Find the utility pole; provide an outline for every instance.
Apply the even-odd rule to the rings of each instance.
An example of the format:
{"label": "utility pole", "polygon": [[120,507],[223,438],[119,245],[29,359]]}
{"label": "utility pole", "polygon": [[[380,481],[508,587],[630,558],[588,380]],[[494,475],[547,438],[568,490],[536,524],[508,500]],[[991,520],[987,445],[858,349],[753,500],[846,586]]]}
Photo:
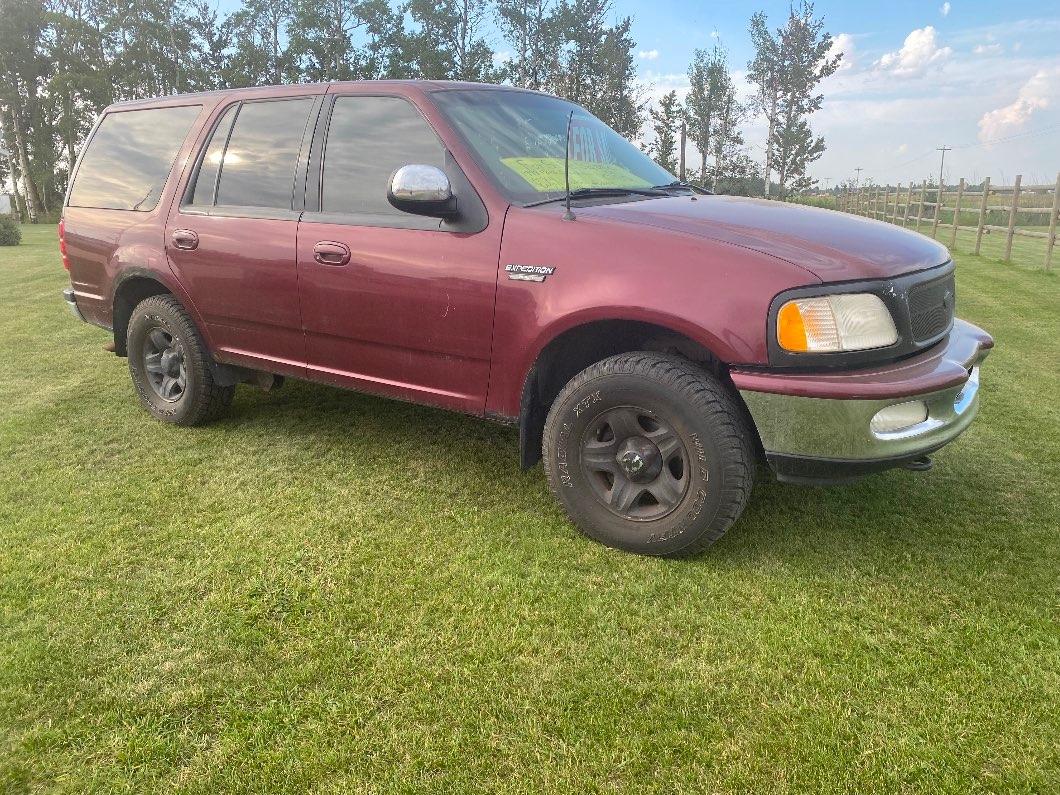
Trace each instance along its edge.
{"label": "utility pole", "polygon": [[856,185],[856,190],[859,188],[860,184],[860,172],[865,169],[860,167],[853,169],[857,172]]}
{"label": "utility pole", "polygon": [[687,143],[687,122],[682,119],[680,134],[679,181],[685,182],[686,177],[685,162],[685,154]]}
{"label": "utility pole", "polygon": [[943,171],[944,165],[945,153],[953,148],[944,146],[936,149],[941,152],[940,174],[939,177],[939,190],[942,191],[943,179]]}

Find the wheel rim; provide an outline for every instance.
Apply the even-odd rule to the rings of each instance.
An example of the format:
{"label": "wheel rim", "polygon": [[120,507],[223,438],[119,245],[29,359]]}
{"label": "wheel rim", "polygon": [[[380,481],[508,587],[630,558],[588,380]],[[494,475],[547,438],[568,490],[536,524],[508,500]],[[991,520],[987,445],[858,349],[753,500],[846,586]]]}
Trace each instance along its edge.
{"label": "wheel rim", "polygon": [[581,446],[581,466],[586,479],[596,498],[615,515],[634,521],[647,521],[662,518],[676,509],[689,489],[691,464],[685,444],[670,425],[648,410],[633,406],[622,406],[605,411],[589,423],[583,436]]}
{"label": "wheel rim", "polygon": [[187,382],[187,372],[184,349],[180,341],[163,328],[157,327],[149,332],[143,345],[143,363],[148,382],[158,397],[167,402],[178,402],[185,393]]}

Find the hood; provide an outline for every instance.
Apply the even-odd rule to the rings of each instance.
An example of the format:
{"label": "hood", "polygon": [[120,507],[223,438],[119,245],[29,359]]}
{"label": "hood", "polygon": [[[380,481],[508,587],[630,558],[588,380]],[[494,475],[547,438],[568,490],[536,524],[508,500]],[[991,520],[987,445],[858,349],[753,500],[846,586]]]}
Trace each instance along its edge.
{"label": "hood", "polygon": [[825,282],[865,279],[889,278],[940,265],[950,259],[944,246],[922,235],[889,224],[835,211],[775,201],[723,196],[671,197],[578,208],[576,213],[622,224],[638,224],[725,242],[779,258],[808,271]]}

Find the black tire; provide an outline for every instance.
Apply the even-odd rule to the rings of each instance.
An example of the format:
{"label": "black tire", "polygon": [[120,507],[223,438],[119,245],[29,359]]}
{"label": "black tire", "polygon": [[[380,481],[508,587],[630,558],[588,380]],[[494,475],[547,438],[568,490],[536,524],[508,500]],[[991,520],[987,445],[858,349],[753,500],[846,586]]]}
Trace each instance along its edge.
{"label": "black tire", "polygon": [[172,295],[159,295],[145,299],[135,309],[129,321],[127,340],[128,363],[131,377],[144,407],[159,420],[182,426],[195,426],[216,418],[232,403],[235,386],[216,386],[210,369],[207,349],[192,320],[180,303]]}
{"label": "black tire", "polygon": [[701,552],[722,537],[741,513],[751,492],[755,462],[751,433],[735,396],[712,375],[680,357],[646,352],[617,355],[588,367],[567,384],[551,407],[544,430],[543,455],[545,472],[551,489],[575,525],[587,535],[611,547],[646,555],[681,557]]}

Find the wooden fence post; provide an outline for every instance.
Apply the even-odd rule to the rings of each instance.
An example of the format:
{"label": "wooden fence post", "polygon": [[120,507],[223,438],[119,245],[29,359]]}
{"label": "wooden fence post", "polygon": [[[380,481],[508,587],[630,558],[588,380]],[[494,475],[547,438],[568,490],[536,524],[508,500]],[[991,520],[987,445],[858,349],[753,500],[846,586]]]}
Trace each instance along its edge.
{"label": "wooden fence post", "polygon": [[885,187],[884,201],[883,212],[881,220],[885,221],[886,223],[889,210],[889,202],[890,188],[888,183]]}
{"label": "wooden fence post", "polygon": [[1011,253],[1017,212],[1019,207],[1019,203],[1021,179],[1021,175],[1017,175],[1015,180],[1006,241],[1004,260],[1011,261]]}
{"label": "wooden fence post", "polygon": [[895,204],[894,207],[891,223],[896,225],[899,205],[899,201],[901,194],[901,184],[902,183],[898,182],[896,188]]}
{"label": "wooden fence post", "polygon": [[932,226],[932,231],[931,235],[933,239],[937,239],[937,231],[940,223],[941,217],[942,206],[944,198],[943,194],[944,190],[941,180],[936,195],[935,209]]}
{"label": "wooden fence post", "polygon": [[1060,214],[1060,173],[1058,173],[1055,189],[1049,227],[1045,265],[1046,273],[1051,271],[1052,258],[1056,239],[1058,217]]}
{"label": "wooden fence post", "polygon": [[983,186],[983,191],[978,220],[974,255],[980,255],[981,243],[984,232],[984,228],[988,199],[990,192],[990,178],[989,176],[984,179]]}
{"label": "wooden fence post", "polygon": [[951,229],[951,237],[949,247],[955,247],[959,223],[960,208],[965,186],[965,179],[961,178],[959,183]]}
{"label": "wooden fence post", "polygon": [[924,202],[927,182],[927,179],[923,180],[919,194],[918,210],[915,230],[919,234],[923,217]]}
{"label": "wooden fence post", "polygon": [[912,181],[909,184],[903,215],[903,228],[907,228],[908,224],[910,208],[912,204],[912,200],[914,185]]}
{"label": "wooden fence post", "polygon": [[879,185],[874,186],[873,207],[873,219],[878,221],[879,213]]}

